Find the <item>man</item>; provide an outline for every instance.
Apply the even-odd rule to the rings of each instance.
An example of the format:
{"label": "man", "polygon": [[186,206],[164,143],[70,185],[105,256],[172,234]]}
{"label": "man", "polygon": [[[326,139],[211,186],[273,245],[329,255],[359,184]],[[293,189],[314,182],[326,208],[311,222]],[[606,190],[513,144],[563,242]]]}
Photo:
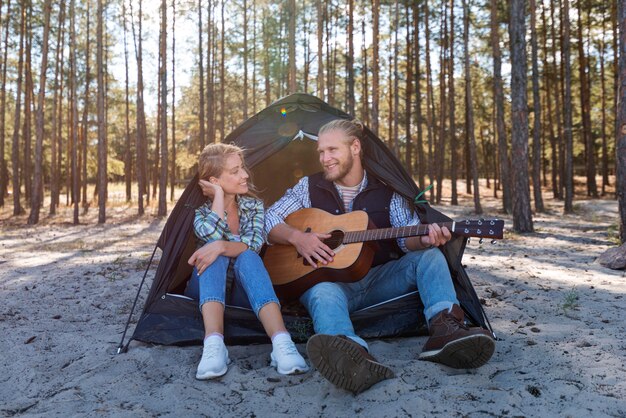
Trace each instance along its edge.
{"label": "man", "polygon": [[[474,368],[482,366],[489,360],[495,348],[495,343],[489,332],[481,328],[470,328],[465,325],[463,311],[458,302],[446,260],[438,247],[451,239],[450,230],[431,223],[428,235],[379,242],[380,250],[376,252],[372,267],[365,277],[354,283],[321,282],[308,290],[299,299],[312,317],[316,334],[306,343],[309,359],[323,376],[337,386],[358,393],[385,379],[393,377],[392,370],[375,360],[367,351],[367,343],[356,335],[349,316],[351,312],[407,293],[417,289],[424,305],[424,314],[428,322],[430,336],[418,358],[441,363],[454,368]],[[335,214],[364,209],[378,228],[409,226],[419,224],[419,219],[406,200],[364,170],[361,157],[361,142],[363,127],[359,122],[339,119],[328,123],[319,130],[317,149],[323,172],[303,178],[267,211],[265,225],[270,244],[291,244],[312,265],[325,265],[333,262],[334,252],[322,241],[331,235],[296,230],[283,222],[290,213],[303,208],[314,207]]]}

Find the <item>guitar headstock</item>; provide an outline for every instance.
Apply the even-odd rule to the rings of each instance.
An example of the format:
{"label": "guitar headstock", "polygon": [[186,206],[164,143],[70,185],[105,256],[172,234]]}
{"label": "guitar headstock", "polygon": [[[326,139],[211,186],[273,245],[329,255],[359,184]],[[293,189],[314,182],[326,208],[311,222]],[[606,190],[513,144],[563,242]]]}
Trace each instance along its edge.
{"label": "guitar headstock", "polygon": [[503,239],[504,220],[492,219],[481,219],[479,220],[464,220],[455,222],[454,233],[461,236],[482,238]]}

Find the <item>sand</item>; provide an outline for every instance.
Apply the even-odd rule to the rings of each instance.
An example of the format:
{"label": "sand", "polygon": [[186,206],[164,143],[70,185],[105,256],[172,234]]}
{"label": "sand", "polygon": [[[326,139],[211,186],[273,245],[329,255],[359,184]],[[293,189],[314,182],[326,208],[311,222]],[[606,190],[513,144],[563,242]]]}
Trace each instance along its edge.
{"label": "sand", "polygon": [[[365,416],[369,417],[426,416],[521,416],[626,417],[626,336],[624,313],[626,306],[626,272],[606,269],[594,261],[601,253],[615,244],[617,203],[610,200],[576,201],[576,215],[562,216],[562,206],[551,202],[547,213],[534,216],[536,233],[521,235],[508,232],[498,245],[470,243],[463,260],[498,338],[496,352],[488,364],[476,370],[456,370],[416,360],[427,337],[370,340],[371,353],[394,370],[397,377],[383,382],[357,396],[333,386],[314,371],[300,376],[281,377],[269,365],[270,345],[228,347],[233,363],[225,376],[215,381],[197,381],[194,377],[202,347],[152,346],[133,341],[126,354],[116,355],[117,345],[147,261],[165,221],[150,215],[136,217],[132,208],[118,207],[109,211],[110,222],[99,226],[94,208],[78,227],[64,221],[62,216],[44,219],[43,226],[24,226],[25,218],[0,217],[0,416],[222,416]],[[471,215],[469,206],[439,206],[441,210],[459,220]],[[484,199],[486,217],[502,216],[511,228],[511,217],[499,215],[497,200]]]}

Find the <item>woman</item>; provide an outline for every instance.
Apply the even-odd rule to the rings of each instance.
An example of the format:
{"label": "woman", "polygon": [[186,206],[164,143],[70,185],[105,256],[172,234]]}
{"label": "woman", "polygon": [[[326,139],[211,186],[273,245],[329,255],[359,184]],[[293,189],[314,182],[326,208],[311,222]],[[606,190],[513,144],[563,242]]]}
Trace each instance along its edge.
{"label": "woman", "polygon": [[269,276],[258,254],[264,242],[263,228],[264,220],[263,203],[254,195],[249,175],[243,161],[243,150],[233,145],[219,143],[206,146],[199,158],[199,184],[205,196],[210,198],[195,211],[194,229],[200,247],[187,262],[195,267],[188,286],[187,294],[198,297],[205,331],[203,354],[197,370],[196,378],[201,380],[214,378],[225,374],[229,363],[228,352],[223,340],[225,296],[227,276],[237,279],[247,295],[253,309],[272,341],[271,363],[280,374],[296,374],[308,371],[308,366],[297,350],[283,322],[279,303],[271,284]]}

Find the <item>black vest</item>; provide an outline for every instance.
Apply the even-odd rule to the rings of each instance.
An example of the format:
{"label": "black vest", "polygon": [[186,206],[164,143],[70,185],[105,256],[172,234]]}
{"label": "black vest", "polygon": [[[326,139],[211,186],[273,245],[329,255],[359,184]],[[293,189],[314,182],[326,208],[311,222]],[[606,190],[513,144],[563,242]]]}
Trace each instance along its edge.
{"label": "black vest", "polygon": [[[371,222],[378,228],[386,228],[391,227],[389,218],[390,214],[390,201],[394,192],[377,179],[370,175],[367,179],[368,185],[353,199],[352,210],[362,210],[367,213]],[[323,173],[317,173],[308,177],[309,183],[309,194],[312,208],[321,209],[332,214],[341,214],[345,213],[343,202],[334,184],[324,179]],[[398,247],[396,239],[377,241],[380,248],[376,250],[372,266],[383,264],[391,260],[398,259],[403,255],[403,251]]]}

